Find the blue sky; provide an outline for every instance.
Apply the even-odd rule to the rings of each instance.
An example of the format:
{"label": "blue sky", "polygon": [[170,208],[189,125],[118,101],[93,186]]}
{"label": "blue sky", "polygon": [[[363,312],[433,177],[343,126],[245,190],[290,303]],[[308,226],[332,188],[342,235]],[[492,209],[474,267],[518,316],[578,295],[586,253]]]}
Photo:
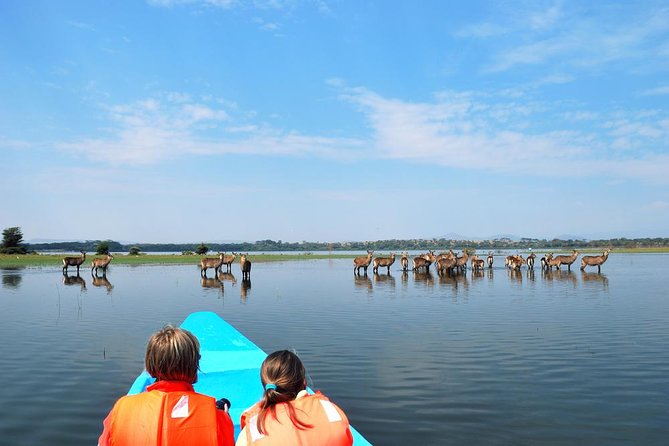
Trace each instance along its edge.
{"label": "blue sky", "polygon": [[439,237],[452,233],[480,237],[502,234],[546,238],[567,235],[590,237],[669,237],[669,8],[664,1],[610,2],[530,1],[327,1],[272,0],[28,1],[0,1],[0,188],[0,227],[21,226],[26,239],[108,239],[142,242],[177,242],[235,240],[333,241]]}

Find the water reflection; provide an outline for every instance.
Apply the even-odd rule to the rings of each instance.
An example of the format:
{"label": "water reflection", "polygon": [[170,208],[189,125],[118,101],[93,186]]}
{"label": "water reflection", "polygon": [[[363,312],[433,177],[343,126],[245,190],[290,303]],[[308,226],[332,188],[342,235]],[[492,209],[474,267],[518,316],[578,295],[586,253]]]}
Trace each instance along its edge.
{"label": "water reflection", "polygon": [[609,282],[607,276],[603,274],[596,272],[589,272],[581,271],[581,281],[589,286],[594,285],[601,284],[604,290],[608,290],[608,286]]}
{"label": "water reflection", "polygon": [[395,288],[396,285],[394,276],[392,276],[389,272],[386,274],[382,274],[374,273],[374,283],[378,285],[386,286],[391,288]]}
{"label": "water reflection", "polygon": [[456,294],[460,288],[461,288],[466,290],[469,286],[469,281],[468,281],[465,273],[446,273],[439,275],[439,286],[450,286]]}
{"label": "water reflection", "polygon": [[226,282],[224,281],[230,282],[234,287],[238,281],[232,272],[221,272],[218,277],[221,282]]}
{"label": "water reflection", "polygon": [[362,275],[354,274],[354,283],[355,287],[361,289],[365,290],[369,293],[371,294],[373,289],[372,282],[366,274]]}
{"label": "water reflection", "polygon": [[240,290],[240,299],[242,303],[246,303],[251,287],[251,279],[249,278],[244,278],[246,279],[242,279]]}
{"label": "water reflection", "polygon": [[428,269],[426,272],[420,271],[414,271],[414,283],[422,285],[428,288],[434,288],[434,277]]}
{"label": "water reflection", "polygon": [[69,275],[64,271],[62,281],[64,285],[69,286],[80,286],[81,291],[84,292],[86,291],[86,281],[79,275]]}
{"label": "water reflection", "polygon": [[94,274],[92,274],[92,285],[95,287],[104,287],[106,290],[108,295],[112,293],[113,286],[111,282],[107,279],[106,274],[101,275],[103,276],[98,276]]}
{"label": "water reflection", "polygon": [[528,269],[527,272],[527,277],[528,281],[533,282],[535,282],[536,278],[534,269]]}
{"label": "water reflection", "polygon": [[559,281],[571,283],[574,288],[577,287],[577,280],[575,274],[569,270],[565,271],[557,269],[558,270],[549,270],[551,269],[542,271],[542,276],[544,280],[549,281]]}
{"label": "water reflection", "polygon": [[513,268],[508,270],[509,276],[512,282],[516,282],[520,284],[522,284],[523,280],[523,274],[521,270]]}
{"label": "water reflection", "polygon": [[221,294],[225,293],[224,292],[224,285],[222,281],[217,278],[219,277],[209,278],[205,276],[201,276],[201,282],[200,280],[202,288],[220,290]]}
{"label": "water reflection", "polygon": [[14,289],[18,289],[22,281],[22,275],[18,271],[24,268],[17,267],[15,268],[12,267],[8,268],[3,268],[2,283],[4,288]]}

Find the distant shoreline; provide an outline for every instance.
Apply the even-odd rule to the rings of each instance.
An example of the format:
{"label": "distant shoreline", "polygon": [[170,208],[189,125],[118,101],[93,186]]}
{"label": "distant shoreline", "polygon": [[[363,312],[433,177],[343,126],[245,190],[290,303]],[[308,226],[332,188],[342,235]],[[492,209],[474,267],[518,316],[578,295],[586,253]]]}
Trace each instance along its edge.
{"label": "distant shoreline", "polygon": [[[132,255],[115,253],[112,265],[191,265],[198,266],[201,259],[205,257],[216,257],[215,252],[207,255],[190,255],[172,254]],[[16,255],[0,254],[0,268],[7,268],[29,266],[57,266],[62,267],[63,254],[36,254]],[[292,254],[280,253],[274,254],[270,253],[254,254],[248,255],[251,261],[261,263],[283,261],[299,261],[333,259],[351,259],[361,254],[323,253],[310,253],[306,252]],[[669,253],[669,247],[658,247],[656,248],[624,248],[614,249],[610,254],[646,254]],[[92,259],[105,257],[101,255],[87,253],[85,262],[81,265],[80,270],[90,270]],[[532,249],[536,253],[553,252],[557,254],[571,252],[566,250]],[[584,254],[600,253],[603,248],[588,248],[577,251]],[[388,255],[390,251],[380,251],[374,253],[380,256]],[[530,250],[516,250],[523,255]],[[70,267],[70,271],[76,271],[76,267]],[[479,250],[478,254],[484,253],[484,250]],[[239,256],[234,263],[239,262]],[[505,252],[511,249],[504,249]]]}

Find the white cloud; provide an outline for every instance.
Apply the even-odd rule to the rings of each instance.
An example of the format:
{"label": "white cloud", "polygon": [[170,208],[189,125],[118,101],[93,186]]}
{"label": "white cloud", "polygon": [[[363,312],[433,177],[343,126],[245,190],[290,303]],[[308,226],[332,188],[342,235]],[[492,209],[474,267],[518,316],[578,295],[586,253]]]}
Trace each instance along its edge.
{"label": "white cloud", "polygon": [[646,90],[641,93],[644,95],[653,95],[651,96],[660,95],[669,95],[669,85],[665,85],[667,86],[661,86],[651,89]]}

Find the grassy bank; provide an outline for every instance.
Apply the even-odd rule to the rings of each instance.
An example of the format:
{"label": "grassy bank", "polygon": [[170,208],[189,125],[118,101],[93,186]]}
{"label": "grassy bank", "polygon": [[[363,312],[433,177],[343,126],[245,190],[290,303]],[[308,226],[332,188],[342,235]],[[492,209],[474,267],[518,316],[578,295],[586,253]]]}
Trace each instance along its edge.
{"label": "grassy bank", "polygon": [[[173,254],[161,255],[140,255],[136,256],[116,254],[111,265],[156,265],[169,264],[198,265],[201,259],[208,256],[190,255],[177,255]],[[0,267],[45,266],[62,266],[63,255],[39,254],[17,255],[8,255],[0,254]],[[255,263],[282,261],[299,261],[319,259],[332,259],[351,258],[355,256],[348,254],[318,254],[296,253],[294,254],[272,254],[250,255],[248,259]],[[104,256],[87,254],[86,260],[80,269],[90,268],[92,258],[103,258]],[[240,261],[238,256],[235,263]]]}

